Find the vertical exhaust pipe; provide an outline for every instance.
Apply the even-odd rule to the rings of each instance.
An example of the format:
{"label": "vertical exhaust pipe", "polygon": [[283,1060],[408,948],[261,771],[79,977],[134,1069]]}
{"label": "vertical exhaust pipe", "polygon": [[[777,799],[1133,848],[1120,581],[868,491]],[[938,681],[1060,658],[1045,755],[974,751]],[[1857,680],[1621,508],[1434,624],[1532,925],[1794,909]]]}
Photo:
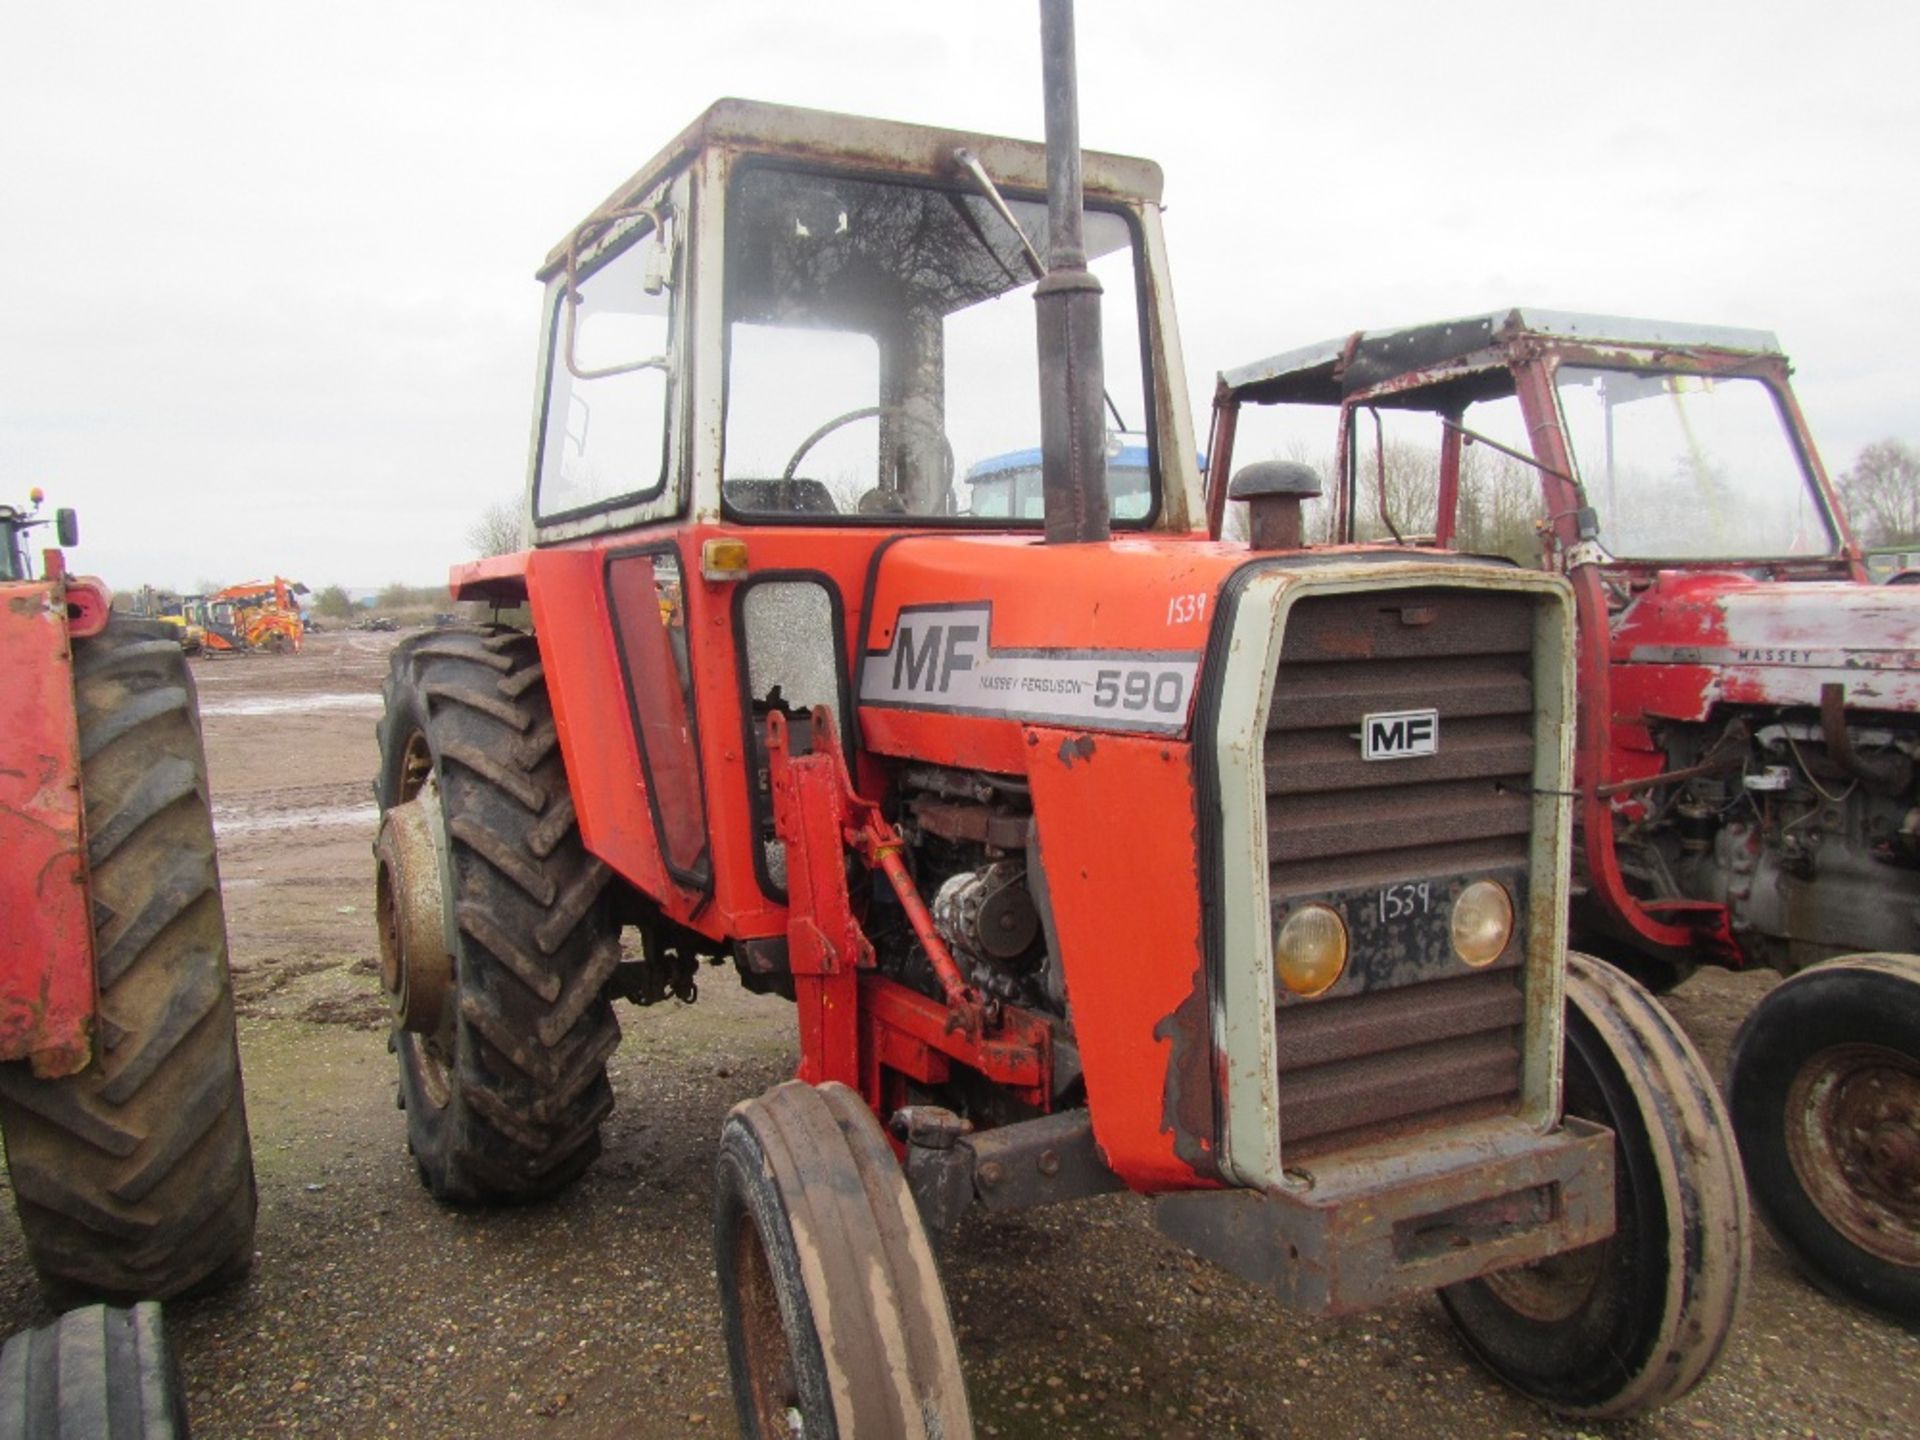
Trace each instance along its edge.
{"label": "vertical exhaust pipe", "polygon": [[1039,355],[1044,531],[1046,543],[1104,542],[1111,534],[1106,477],[1100,282],[1088,271],[1083,232],[1083,188],[1079,140],[1072,0],[1040,0],[1048,183],[1047,273],[1035,290]]}

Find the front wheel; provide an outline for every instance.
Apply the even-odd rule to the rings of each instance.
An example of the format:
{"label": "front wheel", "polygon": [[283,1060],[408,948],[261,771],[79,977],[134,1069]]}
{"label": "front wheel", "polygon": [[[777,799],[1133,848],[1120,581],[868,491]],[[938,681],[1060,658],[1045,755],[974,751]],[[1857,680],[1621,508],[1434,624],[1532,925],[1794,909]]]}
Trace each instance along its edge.
{"label": "front wheel", "polygon": [[832,1082],[817,1088],[793,1080],[735,1108],[723,1129],[718,1163],[715,1242],[718,1278],[738,1422],[748,1440],[863,1440],[872,1435],[904,1440],[964,1440],[973,1433],[950,1315],[920,1215],[879,1124],[854,1091]]}
{"label": "front wheel", "polygon": [[1920,1319],[1920,956],[1875,954],[1846,957],[1804,970],[1773,989],[1748,1016],[1732,1045],[1728,1100],[1753,1196],[1764,1222],[1801,1268],[1823,1287],[1847,1299],[1908,1321]]}
{"label": "front wheel", "polygon": [[1638,1414],[1676,1400],[1698,1384],[1714,1366],[1737,1315],[1747,1269],[1747,1210],[1732,1133],[1708,1071],[1691,1043],[1646,991],[1604,962],[1570,954],[1568,965],[1564,1089],[1566,1113],[1606,1125],[1615,1132],[1615,1233],[1607,1240],[1521,1268],[1497,1273],[1442,1290],[1441,1300],[1471,1349],[1507,1384],[1558,1412],[1604,1419]]}

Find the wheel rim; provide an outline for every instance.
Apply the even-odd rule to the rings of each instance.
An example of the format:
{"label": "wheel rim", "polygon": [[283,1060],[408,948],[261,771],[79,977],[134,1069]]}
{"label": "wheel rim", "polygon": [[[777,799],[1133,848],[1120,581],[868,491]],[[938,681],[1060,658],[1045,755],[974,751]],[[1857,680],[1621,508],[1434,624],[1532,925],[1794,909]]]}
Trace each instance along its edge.
{"label": "wheel rim", "polygon": [[416,729],[408,735],[402,754],[397,802],[409,801],[423,787],[432,771],[432,758],[425,732]]}
{"label": "wheel rim", "polygon": [[1920,1267],[1920,1061],[1899,1052],[1866,1043],[1828,1048],[1810,1057],[1797,1074],[1788,1093],[1785,1122],[1788,1158],[1804,1191],[1830,1225],[1855,1246],[1891,1264]]}
{"label": "wheel rim", "polygon": [[[1608,1260],[1619,1231],[1613,1237],[1527,1265],[1485,1275],[1486,1286],[1504,1305],[1526,1318],[1543,1325],[1561,1324],[1573,1318],[1590,1302],[1606,1273]],[[1595,1079],[1583,1068],[1568,1075],[1563,1098],[1565,1114],[1615,1128],[1617,1124]],[[1571,1040],[1568,1045],[1569,1067],[1574,1053]],[[1616,1193],[1616,1210],[1624,1199]],[[1621,1163],[1616,1139],[1616,1163]]]}
{"label": "wheel rim", "polygon": [[1484,1277],[1485,1284],[1504,1305],[1521,1315],[1542,1324],[1558,1324],[1575,1316],[1592,1296],[1603,1272],[1611,1242],[1605,1240],[1521,1267],[1493,1273]]}
{"label": "wheel rim", "polygon": [[437,1110],[445,1108],[451,1099],[451,1087],[446,1062],[436,1053],[433,1038],[401,1032],[399,1038],[403,1059],[415,1076],[424,1098]]}
{"label": "wheel rim", "polygon": [[746,1375],[758,1437],[762,1440],[800,1440],[806,1433],[791,1346],[781,1315],[771,1265],[759,1232],[750,1215],[742,1215],[734,1235],[734,1271],[737,1290]]}
{"label": "wheel rim", "polygon": [[[403,1061],[417,1078],[423,1096],[436,1110],[446,1108],[451,1098],[448,1057],[441,1052],[441,1036],[418,1036],[395,1027]],[[416,728],[408,733],[401,756],[395,805],[413,799],[425,786],[432,775],[433,765],[431,750],[424,730]]]}

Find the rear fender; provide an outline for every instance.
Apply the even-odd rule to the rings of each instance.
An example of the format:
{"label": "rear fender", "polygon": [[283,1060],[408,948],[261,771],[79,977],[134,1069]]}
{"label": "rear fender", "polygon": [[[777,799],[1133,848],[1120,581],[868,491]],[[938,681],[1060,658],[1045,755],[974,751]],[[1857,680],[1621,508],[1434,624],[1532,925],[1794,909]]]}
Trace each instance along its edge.
{"label": "rear fender", "polygon": [[0,585],[0,674],[7,676],[9,722],[0,741],[0,901],[0,1061],[31,1060],[36,1074],[46,1078],[78,1073],[90,1060],[92,1022],[97,1002],[88,896],[79,743],[71,667],[69,605],[77,606],[73,629],[94,634],[105,622],[110,601],[104,586],[90,580],[68,585],[62,573],[41,581]]}

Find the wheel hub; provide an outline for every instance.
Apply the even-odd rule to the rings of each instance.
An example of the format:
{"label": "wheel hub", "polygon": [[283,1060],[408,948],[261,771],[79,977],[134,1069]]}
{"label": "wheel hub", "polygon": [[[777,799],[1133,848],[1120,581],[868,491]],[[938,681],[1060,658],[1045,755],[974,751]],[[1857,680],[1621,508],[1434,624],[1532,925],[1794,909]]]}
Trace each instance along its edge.
{"label": "wheel hub", "polygon": [[430,778],[412,800],[390,807],[383,818],[376,843],[376,916],[379,935],[381,980],[400,1029],[428,1036],[438,1031],[452,983],[453,962],[446,943],[437,785]]}
{"label": "wheel hub", "polygon": [[1787,1102],[1788,1155],[1802,1185],[1828,1222],[1861,1248],[1894,1264],[1920,1266],[1920,1066],[1910,1057],[1878,1046],[1859,1044],[1833,1047],[1810,1058],[1795,1078]]}

